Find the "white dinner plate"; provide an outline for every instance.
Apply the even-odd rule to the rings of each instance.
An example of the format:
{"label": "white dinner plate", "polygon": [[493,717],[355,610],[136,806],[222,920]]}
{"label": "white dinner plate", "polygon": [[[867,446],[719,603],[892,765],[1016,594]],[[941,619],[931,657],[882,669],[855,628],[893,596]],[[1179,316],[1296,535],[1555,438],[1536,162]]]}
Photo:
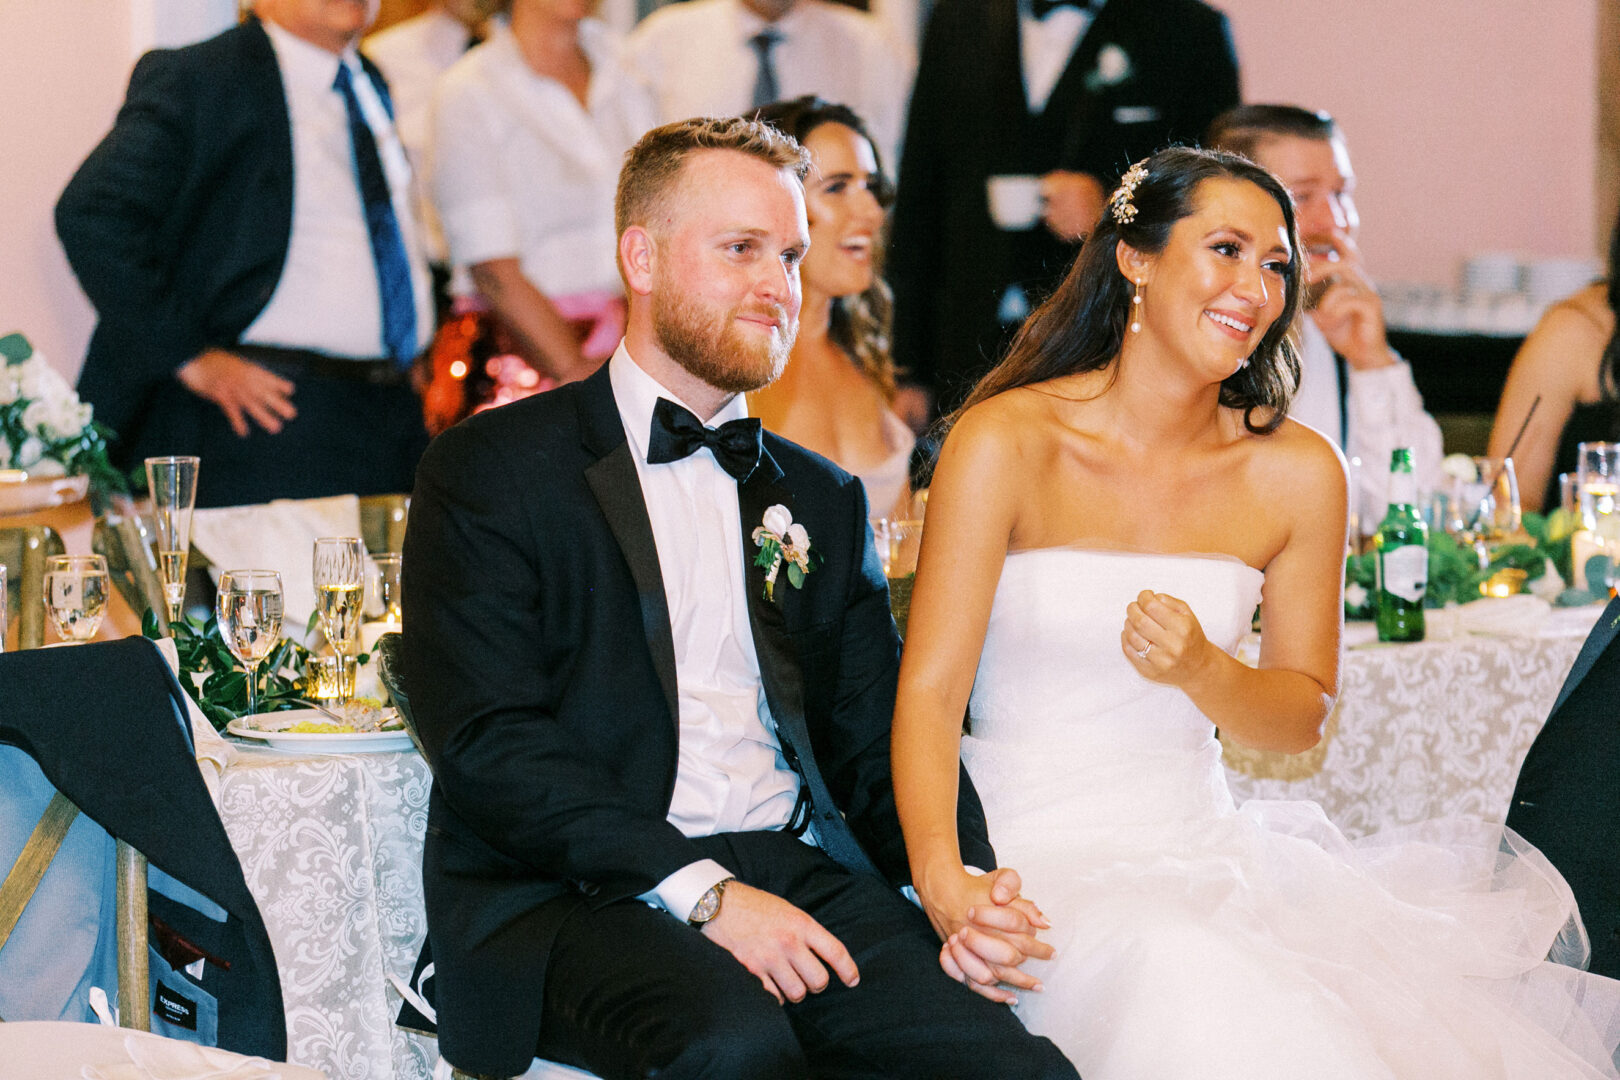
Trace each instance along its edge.
{"label": "white dinner plate", "polygon": [[401,729],[366,733],[337,732],[332,733],[290,732],[282,730],[302,721],[329,722],[318,710],[306,709],[259,714],[230,720],[225,730],[239,737],[261,741],[278,750],[301,753],[348,753],[407,750],[413,747],[408,731]]}

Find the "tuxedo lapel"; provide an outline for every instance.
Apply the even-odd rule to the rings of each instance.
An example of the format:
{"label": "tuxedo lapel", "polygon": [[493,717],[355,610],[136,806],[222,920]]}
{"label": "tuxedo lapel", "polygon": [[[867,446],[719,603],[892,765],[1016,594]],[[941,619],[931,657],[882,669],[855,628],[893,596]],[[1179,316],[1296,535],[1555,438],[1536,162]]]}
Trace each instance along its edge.
{"label": "tuxedo lapel", "polygon": [[1104,45],[1112,42],[1124,3],[1108,3],[1097,13],[1078,43],[1046,105],[1046,111],[1063,118],[1063,161],[1074,160],[1080,145],[1098,126],[1103,98],[1097,90],[1087,84],[1088,78],[1097,67],[1099,54]]}
{"label": "tuxedo lapel", "polygon": [[1597,660],[1620,632],[1620,598],[1615,598],[1607,605],[1583,645],[1561,689],[1549,716],[1560,708],[1594,666]]}
{"label": "tuxedo lapel", "polygon": [[626,439],[607,375],[606,364],[580,387],[580,420],[583,443],[598,459],[584,470],[585,479],[624,557],[636,587],[645,637],[663,693],[672,725],[679,717],[675,655],[669,612],[655,541],[630,446]]}
{"label": "tuxedo lapel", "polygon": [[[740,520],[745,556],[743,570],[749,616],[765,695],[785,759],[800,777],[809,797],[816,840],[830,857],[852,871],[880,875],[845,824],[819,769],[808,729],[802,671],[788,630],[800,622],[803,598],[789,583],[784,569],[776,580],[773,600],[765,597],[766,568],[752,565],[757,549],[751,535],[763,521],[766,510],[773,505],[785,506],[797,522],[799,516],[781,468],[769,451],[763,449],[758,467],[738,488]],[[813,573],[805,579],[804,589],[824,585]]]}

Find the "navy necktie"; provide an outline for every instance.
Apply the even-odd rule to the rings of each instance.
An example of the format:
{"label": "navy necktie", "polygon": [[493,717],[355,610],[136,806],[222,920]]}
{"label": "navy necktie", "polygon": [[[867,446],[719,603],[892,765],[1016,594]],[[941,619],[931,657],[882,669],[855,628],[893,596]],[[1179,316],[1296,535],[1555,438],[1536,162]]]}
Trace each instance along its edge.
{"label": "navy necktie", "polygon": [[377,277],[381,303],[383,351],[399,366],[409,366],[417,352],[417,319],[411,270],[391,193],[371,128],[366,121],[354,89],[348,64],[340,62],[334,86],[342,95],[346,106],[354,161]]}
{"label": "navy necktie", "polygon": [[782,39],[782,34],[773,27],[767,26],[748,41],[758,55],[758,71],[753,92],[752,108],[757,109],[778,100],[780,94],[771,51]]}
{"label": "navy necktie", "polygon": [[745,481],[757,467],[761,452],[761,427],[758,418],[744,418],[723,423],[717,428],[708,428],[691,412],[667,399],[659,398],[655,406],[650,434],[647,458],[649,464],[661,464],[683,459],[707,446],[719,465],[737,481]]}

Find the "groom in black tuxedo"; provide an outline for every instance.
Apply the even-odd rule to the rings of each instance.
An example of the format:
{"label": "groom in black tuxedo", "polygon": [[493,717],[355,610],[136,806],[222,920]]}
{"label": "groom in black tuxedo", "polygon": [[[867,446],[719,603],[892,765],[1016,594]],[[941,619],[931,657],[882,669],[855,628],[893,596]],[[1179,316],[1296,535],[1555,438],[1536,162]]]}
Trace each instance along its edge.
{"label": "groom in black tuxedo", "polygon": [[[888,746],[899,649],[859,481],[745,418],[744,394],[779,375],[797,330],[800,259],[809,241],[800,184],[808,161],[794,142],[748,120],[694,120],[650,131],[629,154],[617,196],[620,265],[630,299],[627,336],[610,362],[589,380],[476,416],[439,437],[420,464],[406,545],[406,661],[417,725],[435,775],[423,869],[441,1049],[446,1060],[474,1075],[514,1076],[537,1054],[609,1077],[1075,1076],[1051,1043],[1026,1034],[1011,1013],[944,975],[928,920],[896,891],[908,869],[891,790]],[[964,773],[959,828],[965,860],[994,867],[979,804]]]}

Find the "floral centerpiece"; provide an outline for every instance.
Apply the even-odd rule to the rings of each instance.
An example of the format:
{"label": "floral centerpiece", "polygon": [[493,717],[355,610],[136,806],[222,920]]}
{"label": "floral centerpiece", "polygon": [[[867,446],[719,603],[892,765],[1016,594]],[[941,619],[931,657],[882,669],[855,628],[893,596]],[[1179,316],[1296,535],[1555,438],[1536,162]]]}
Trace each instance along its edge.
{"label": "floral centerpiece", "polygon": [[[1482,598],[1486,584],[1504,570],[1522,571],[1528,592],[1563,606],[1583,604],[1608,597],[1605,589],[1601,598],[1584,590],[1568,589],[1559,568],[1568,569],[1572,524],[1569,515],[1557,510],[1548,517],[1533,513],[1523,514],[1522,539],[1493,547],[1488,565],[1481,568],[1476,551],[1437,529],[1430,532],[1428,542],[1429,565],[1424,607],[1434,609]],[[1349,619],[1373,619],[1376,588],[1376,551],[1370,551],[1347,556],[1345,571],[1344,612]]]}
{"label": "floral centerpiece", "polygon": [[69,384],[19,332],[0,337],[0,470],[31,479],[83,475],[98,492],[127,492],[125,480],[110,464],[106,450],[108,431],[93,421],[91,405],[82,402]]}

